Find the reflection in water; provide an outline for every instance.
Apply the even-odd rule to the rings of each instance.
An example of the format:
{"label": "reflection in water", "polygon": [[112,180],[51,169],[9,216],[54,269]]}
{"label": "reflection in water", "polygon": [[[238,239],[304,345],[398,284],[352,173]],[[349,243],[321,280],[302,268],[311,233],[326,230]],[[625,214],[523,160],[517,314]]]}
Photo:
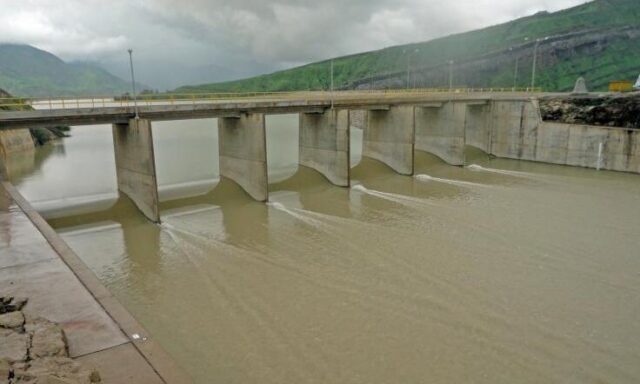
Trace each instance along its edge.
{"label": "reflection in water", "polygon": [[[466,158],[478,167],[452,167],[425,153],[417,152],[416,177],[401,177],[377,161],[360,157],[354,148],[353,188],[336,188],[313,170],[297,166],[296,117],[268,119],[268,157],[276,159],[271,167],[270,204],[255,203],[233,183],[224,179],[213,188],[217,173],[215,124],[204,120],[190,127],[191,133],[168,124],[155,135],[158,167],[164,187],[202,181],[207,187],[161,204],[162,226],[147,222],[127,198],[116,198],[109,210],[49,220],[115,295],[199,382],[250,383],[384,383],[424,382],[443,383],[638,382],[640,378],[640,281],[639,277],[640,177],[634,175],[497,159],[470,148]],[[72,163],[95,140],[94,154],[109,157],[110,136],[100,143],[89,134],[67,140],[66,161],[46,161],[41,176],[24,178],[19,187],[32,198],[58,198],[72,181],[83,194],[110,193],[112,175],[100,174],[97,186],[82,178],[86,171],[75,167],[100,168],[103,158],[85,157],[83,163]],[[356,135],[352,145],[361,145]]]}

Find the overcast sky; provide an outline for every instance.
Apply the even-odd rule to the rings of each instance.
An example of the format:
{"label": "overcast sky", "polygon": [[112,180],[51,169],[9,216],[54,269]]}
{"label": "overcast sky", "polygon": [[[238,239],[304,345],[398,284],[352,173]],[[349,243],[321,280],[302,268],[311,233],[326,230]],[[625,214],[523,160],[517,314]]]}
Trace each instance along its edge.
{"label": "overcast sky", "polygon": [[584,3],[586,0],[272,0],[0,0],[0,42],[25,43],[49,51],[67,60],[95,61],[120,76],[126,76],[127,62],[126,48],[133,47],[139,80],[162,89],[185,84],[229,79],[263,73],[341,55],[382,48],[405,43],[416,42],[496,24],[543,10],[554,11]]}

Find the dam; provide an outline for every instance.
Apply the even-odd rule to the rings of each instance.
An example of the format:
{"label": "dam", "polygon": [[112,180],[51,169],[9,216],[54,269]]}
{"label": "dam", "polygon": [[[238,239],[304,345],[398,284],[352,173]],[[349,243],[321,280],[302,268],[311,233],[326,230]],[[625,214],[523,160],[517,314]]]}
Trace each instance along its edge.
{"label": "dam", "polygon": [[352,111],[363,111],[363,155],[382,162],[403,175],[413,175],[415,149],[431,153],[452,165],[465,165],[464,150],[467,143],[498,157],[611,170],[640,173],[640,143],[639,130],[550,123],[542,121],[536,97],[529,95],[493,94],[489,93],[451,94],[374,92],[368,93],[349,92],[328,94],[320,93],[297,94],[254,100],[212,102],[193,98],[190,103],[161,101],[141,108],[139,115],[137,103],[123,107],[100,106],[92,99],[90,108],[66,107],[63,102],[49,100],[49,109],[33,111],[7,112],[0,115],[0,129],[9,133],[14,129],[37,126],[69,125],[112,124],[117,177],[119,190],[133,200],[142,213],[153,222],[160,222],[157,177],[152,134],[152,120],[179,120],[216,117],[218,121],[218,136],[221,176],[233,180],[257,201],[268,201],[268,184],[265,130],[265,115],[299,113],[299,163],[319,172],[337,186],[350,187],[349,143]]}
{"label": "dam", "polygon": [[[368,105],[304,100],[306,110],[225,111],[226,116],[199,112],[188,118],[144,114],[157,106],[140,106],[138,121],[131,107],[115,107],[108,119],[80,122],[75,108],[56,112],[56,123],[73,121],[71,137],[56,145],[38,149],[31,159],[7,162],[7,177],[104,285],[197,383],[224,382],[341,382],[364,383],[407,382],[596,382],[600,380],[633,384],[640,377],[637,278],[640,217],[637,142],[634,130],[549,123],[539,120],[535,95],[480,95],[435,95],[396,103],[374,99]],[[135,155],[155,181],[155,189],[125,189],[121,168]],[[51,118],[55,111],[29,112],[30,125]],[[23,129],[15,120],[4,128]]]}

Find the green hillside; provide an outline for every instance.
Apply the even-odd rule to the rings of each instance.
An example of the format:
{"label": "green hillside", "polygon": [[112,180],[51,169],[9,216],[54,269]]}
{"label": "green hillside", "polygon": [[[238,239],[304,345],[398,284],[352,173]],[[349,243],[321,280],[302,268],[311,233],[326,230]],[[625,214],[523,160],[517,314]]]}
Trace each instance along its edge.
{"label": "green hillside", "polygon": [[[412,79],[409,86],[439,87],[448,86],[448,60],[454,60],[455,86],[482,87],[512,87],[514,83],[515,63],[517,59],[521,70],[517,82],[522,87],[529,86],[535,40],[550,37],[540,43],[537,86],[549,91],[570,89],[578,76],[584,75],[592,88],[605,89],[611,79],[635,79],[640,71],[640,0],[597,0],[586,4],[554,13],[543,12],[500,25],[425,42],[394,47],[334,59],[336,88],[366,88],[368,82],[372,88],[400,88],[406,86],[407,55],[411,54]],[[328,89],[330,82],[330,61],[324,61],[270,74],[232,82],[181,87],[175,92],[226,92],[312,90]]]}
{"label": "green hillside", "polygon": [[30,96],[40,97],[54,95],[74,96],[93,95],[118,95],[130,90],[130,84],[125,81],[94,65],[83,63],[66,63],[54,55],[27,45],[0,44],[0,87],[14,95],[23,97]]}

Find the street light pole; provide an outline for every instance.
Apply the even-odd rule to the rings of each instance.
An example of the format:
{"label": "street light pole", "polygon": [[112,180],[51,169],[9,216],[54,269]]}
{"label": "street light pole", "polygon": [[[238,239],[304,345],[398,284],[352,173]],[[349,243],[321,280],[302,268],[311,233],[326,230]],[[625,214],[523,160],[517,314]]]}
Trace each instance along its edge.
{"label": "street light pole", "polygon": [[515,65],[514,80],[514,89],[513,87],[514,92],[515,92],[517,88],[518,76],[519,58],[520,57],[516,57]]}
{"label": "street light pole", "polygon": [[535,87],[537,59],[537,54],[538,48],[540,41],[540,39],[536,39],[536,42],[534,46],[533,61],[532,69],[531,88],[532,92]]}
{"label": "street light pole", "polygon": [[[533,63],[532,74],[531,91],[533,92],[535,88],[536,78],[537,60],[539,44],[543,39],[536,39],[536,42],[534,48]],[[546,40],[545,41],[549,39],[549,37],[545,37],[544,40]]]}
{"label": "street light pole", "polygon": [[331,59],[331,71],[330,69],[331,75],[331,86],[330,84],[331,90],[331,107],[333,110],[334,106],[334,96],[333,98],[334,92],[334,61],[335,60]]}
{"label": "street light pole", "polygon": [[448,62],[449,66],[449,90],[451,91],[453,88],[453,66],[454,62],[455,61],[451,60]]}
{"label": "street light pole", "polygon": [[134,102],[135,115],[135,119],[138,120],[139,118],[138,108],[137,101],[137,97],[135,85],[135,79],[133,62],[132,58],[132,54],[133,50],[132,49],[128,49],[129,56],[130,60],[130,67],[131,75],[132,87]]}
{"label": "street light pole", "polygon": [[407,66],[406,85],[406,89],[410,89],[411,66],[411,57],[413,53],[418,53],[420,49],[416,49],[413,51],[404,51],[407,52]]}

